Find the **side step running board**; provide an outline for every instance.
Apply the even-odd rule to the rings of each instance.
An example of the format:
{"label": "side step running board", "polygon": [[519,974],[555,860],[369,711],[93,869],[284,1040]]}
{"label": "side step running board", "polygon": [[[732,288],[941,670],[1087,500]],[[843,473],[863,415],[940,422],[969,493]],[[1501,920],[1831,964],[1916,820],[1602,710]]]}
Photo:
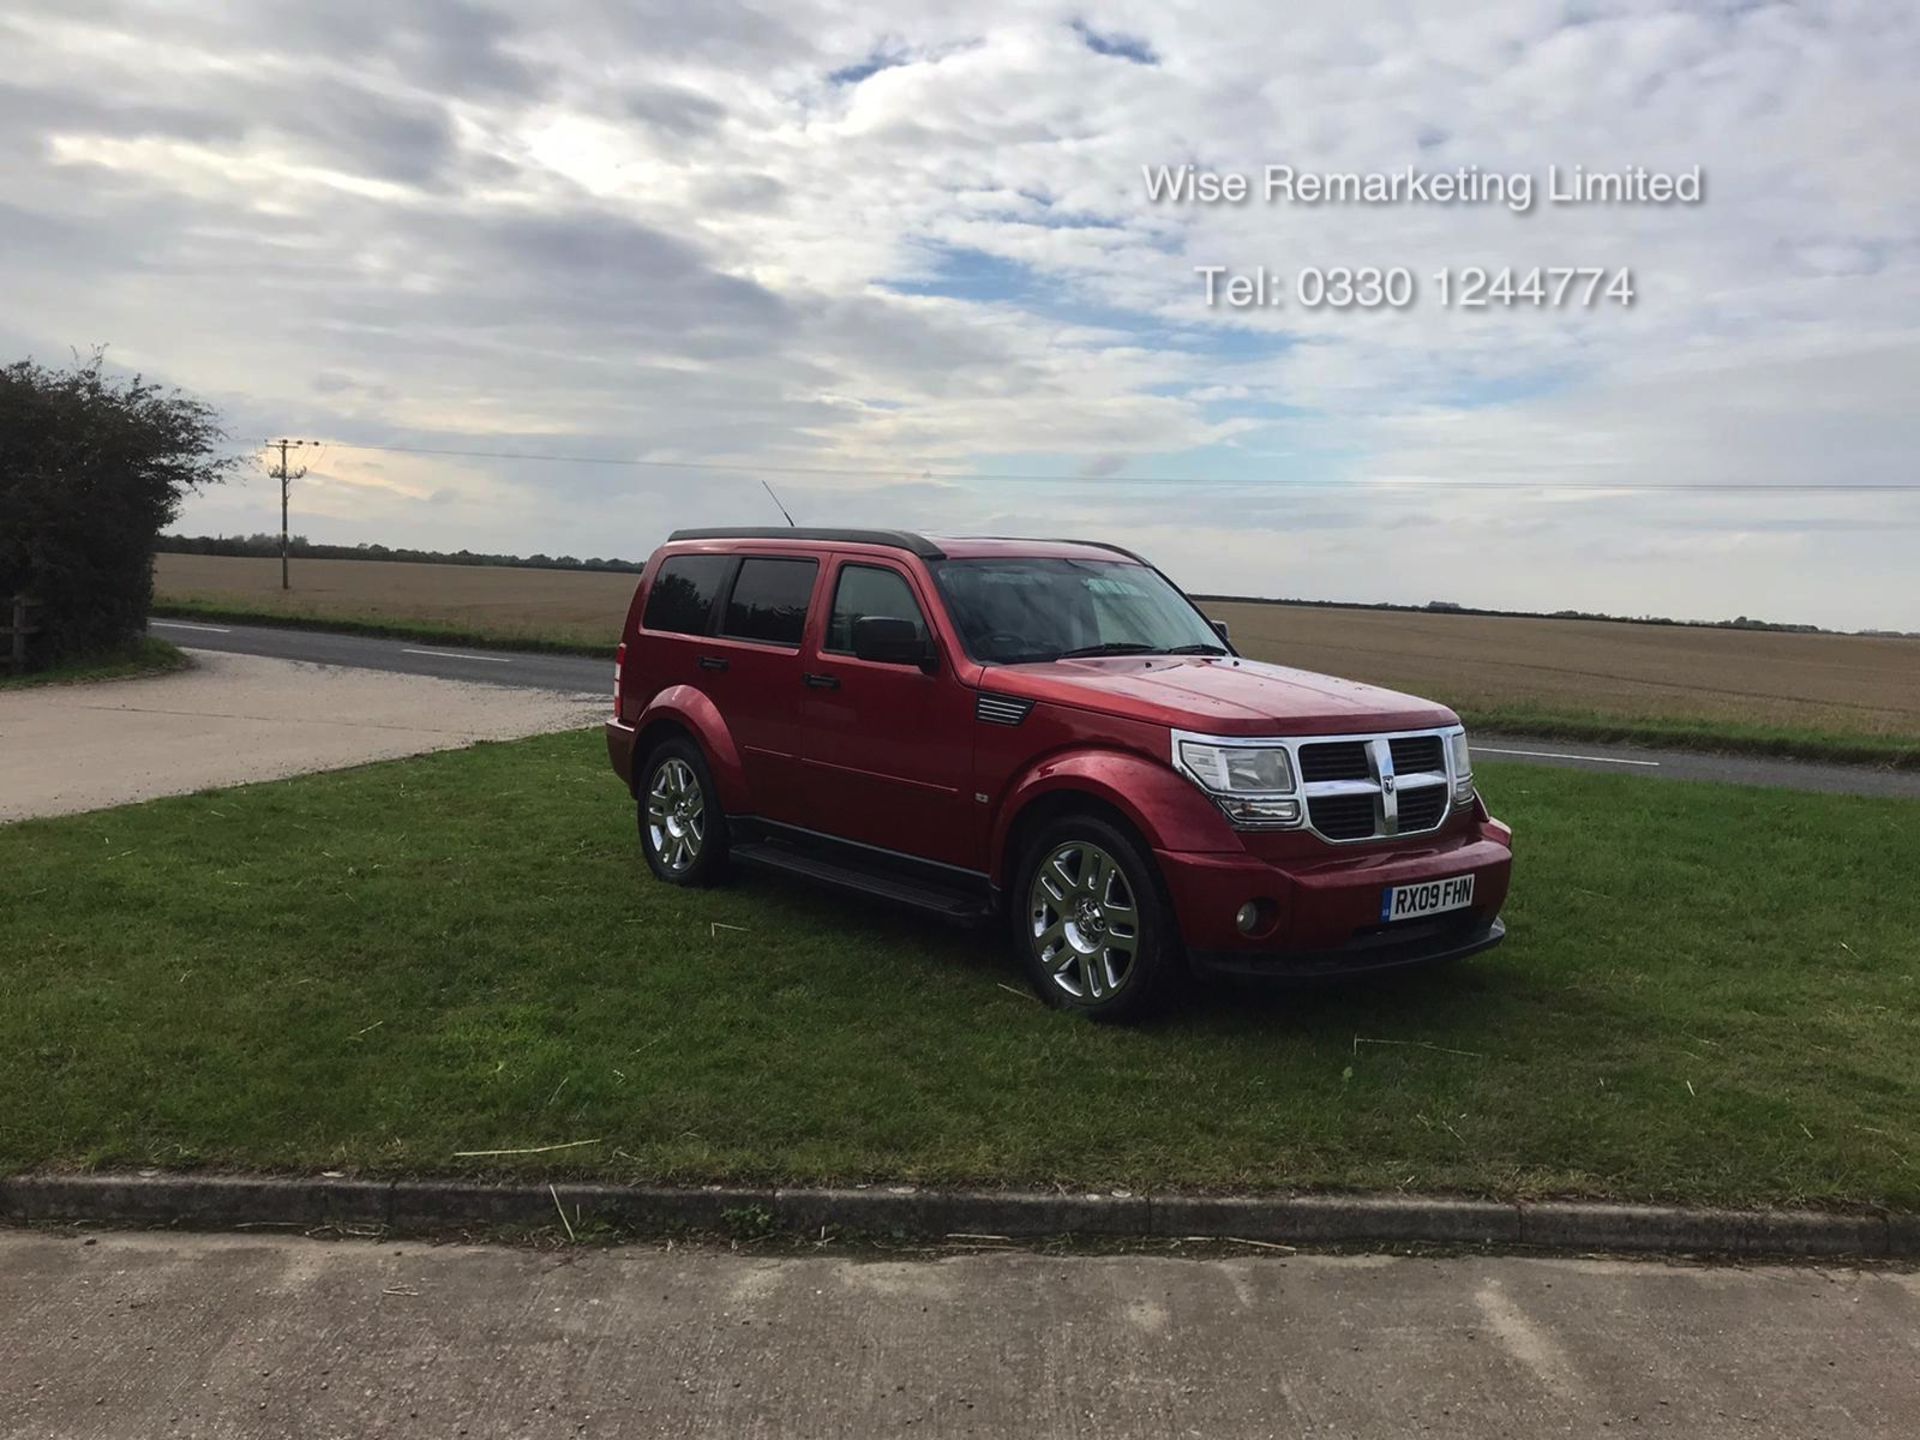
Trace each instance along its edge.
{"label": "side step running board", "polygon": [[821,882],[934,913],[946,919],[969,923],[986,919],[990,909],[985,896],[884,871],[852,865],[775,842],[734,843],[730,853],[737,861]]}

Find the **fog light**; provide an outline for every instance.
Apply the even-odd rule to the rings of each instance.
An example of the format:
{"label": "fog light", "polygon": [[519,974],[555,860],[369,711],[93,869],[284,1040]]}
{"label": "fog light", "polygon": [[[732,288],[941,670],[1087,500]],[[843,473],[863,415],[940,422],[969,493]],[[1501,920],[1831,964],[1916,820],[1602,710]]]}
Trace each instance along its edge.
{"label": "fog light", "polygon": [[1263,899],[1248,901],[1237,910],[1235,917],[1236,928],[1244,935],[1253,935],[1270,927],[1275,910],[1273,902]]}

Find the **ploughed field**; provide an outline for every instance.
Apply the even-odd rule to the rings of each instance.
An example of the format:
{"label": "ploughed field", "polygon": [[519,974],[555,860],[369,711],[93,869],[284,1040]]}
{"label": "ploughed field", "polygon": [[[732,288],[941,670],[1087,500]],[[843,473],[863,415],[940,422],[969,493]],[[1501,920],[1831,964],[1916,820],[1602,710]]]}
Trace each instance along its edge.
{"label": "ploughed field", "polygon": [[1576,713],[1645,721],[1701,720],[1907,740],[1920,735],[1920,640],[1555,619],[1502,617],[1215,602],[1205,606],[1214,617],[1229,622],[1236,645],[1250,655],[1438,697],[1464,712],[1510,715],[1515,726],[1525,724],[1529,712]]}
{"label": "ploughed field", "polygon": [[[1237,646],[1256,658],[1347,676],[1438,698],[1482,725],[1600,735],[1617,725],[1623,738],[1747,737],[1754,740],[1828,737],[1842,741],[1920,745],[1920,641],[1599,622],[1215,602],[1207,610],[1230,623]],[[167,554],[157,558],[156,589],[161,602],[195,608],[414,626],[504,642],[554,642],[611,649],[634,588],[633,575],[349,560],[295,560],[293,591],[280,591],[278,560]]]}
{"label": "ploughed field", "polygon": [[[706,892],[660,885],[639,860],[633,810],[595,733],[572,732],[0,829],[0,1170],[99,1165],[818,1182],[870,1181],[1271,1188],[1300,1185],[1698,1201],[1920,1206],[1919,831],[1914,803],[1483,764],[1480,783],[1519,838],[1507,944],[1468,963],[1340,991],[1206,991],[1138,1029],[1105,1028],[1044,1008],[1026,989],[1001,934],[973,934],[823,890],[755,874]],[[460,1156],[559,1145],[544,1154]]]}

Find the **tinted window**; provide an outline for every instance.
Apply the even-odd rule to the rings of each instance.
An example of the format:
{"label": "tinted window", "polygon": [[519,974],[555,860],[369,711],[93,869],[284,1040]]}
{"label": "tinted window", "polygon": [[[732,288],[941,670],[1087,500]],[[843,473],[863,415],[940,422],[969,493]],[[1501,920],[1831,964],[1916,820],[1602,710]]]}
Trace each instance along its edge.
{"label": "tinted window", "polygon": [[848,564],[839,572],[824,650],[852,654],[852,626],[856,619],[873,617],[905,619],[913,623],[919,637],[926,638],[926,626],[919,607],[905,579],[892,569]]}
{"label": "tinted window", "polygon": [[951,616],[971,657],[990,663],[1017,663],[1050,660],[1069,653],[1227,653],[1217,633],[1186,597],[1151,569],[1135,563],[1065,559],[1011,558],[939,562],[934,569]]}
{"label": "tinted window", "polygon": [[730,637],[796,647],[800,644],[818,563],[814,560],[747,558],[743,560],[726,610],[722,633]]}
{"label": "tinted window", "polygon": [[653,583],[643,618],[644,627],[652,630],[686,634],[706,633],[709,612],[732,559],[727,555],[675,555],[664,561]]}

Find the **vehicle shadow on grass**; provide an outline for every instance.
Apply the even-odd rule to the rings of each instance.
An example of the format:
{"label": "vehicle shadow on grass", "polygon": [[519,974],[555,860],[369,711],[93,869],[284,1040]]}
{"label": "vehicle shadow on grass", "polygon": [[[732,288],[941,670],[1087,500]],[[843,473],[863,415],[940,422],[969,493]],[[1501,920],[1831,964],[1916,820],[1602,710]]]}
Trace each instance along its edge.
{"label": "vehicle shadow on grass", "polygon": [[[1542,1000],[1536,985],[1485,955],[1369,976],[1335,980],[1271,981],[1183,977],[1164,1009],[1130,1027],[1141,1035],[1263,1035],[1276,1038],[1351,1039],[1355,1034],[1406,1037],[1478,1052],[1482,1040],[1517,1020],[1519,1010]],[[894,955],[909,954],[966,982],[1016,992],[1043,1007],[1009,942],[1006,918],[969,927],[888,905],[867,907],[856,897],[776,874],[739,875],[731,882],[790,909],[812,929],[843,932],[849,941]],[[1062,1024],[1082,1023],[1061,1012]]]}
{"label": "vehicle shadow on grass", "polygon": [[1514,977],[1495,973],[1470,958],[1370,976],[1312,981],[1272,981],[1216,979],[1190,981],[1157,1024],[1167,1027],[1226,1032],[1311,1033],[1317,1037],[1379,1032],[1395,1036],[1441,1034],[1464,1046],[1499,1029]]}

